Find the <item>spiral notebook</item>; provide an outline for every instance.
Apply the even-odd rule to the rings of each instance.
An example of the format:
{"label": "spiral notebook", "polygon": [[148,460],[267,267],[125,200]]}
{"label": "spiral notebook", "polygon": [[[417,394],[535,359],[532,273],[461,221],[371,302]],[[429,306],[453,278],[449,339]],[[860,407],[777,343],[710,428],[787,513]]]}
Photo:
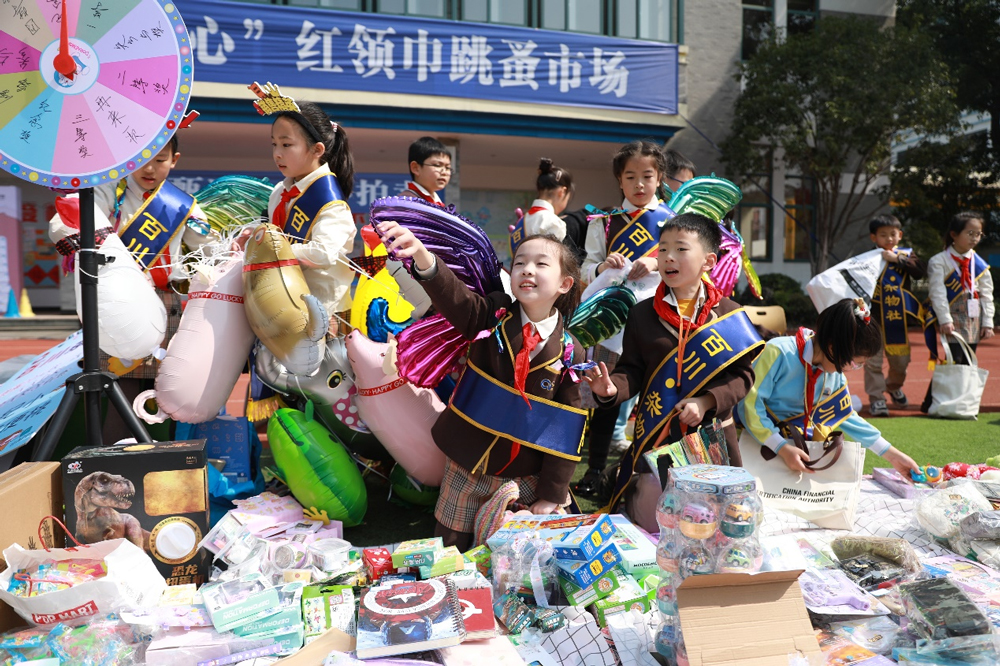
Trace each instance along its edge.
{"label": "spiral notebook", "polygon": [[449,580],[431,579],[426,581],[404,582],[371,587],[362,591],[358,614],[356,653],[359,659],[398,655],[448,647],[460,644],[466,637],[462,606],[453,584]]}

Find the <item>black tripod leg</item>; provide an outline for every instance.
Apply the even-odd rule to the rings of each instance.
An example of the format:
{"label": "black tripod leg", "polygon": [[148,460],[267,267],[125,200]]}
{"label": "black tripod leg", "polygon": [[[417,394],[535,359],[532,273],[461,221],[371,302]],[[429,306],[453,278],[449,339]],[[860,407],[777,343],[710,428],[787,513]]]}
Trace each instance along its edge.
{"label": "black tripod leg", "polygon": [[138,442],[148,443],[152,443],[152,440],[142,423],[134,412],[132,406],[128,401],[123,391],[116,381],[112,381],[109,386],[104,389],[109,399],[110,405],[108,407],[116,409]]}
{"label": "black tripod leg", "polygon": [[101,446],[103,442],[102,432],[101,393],[98,391],[89,391],[84,393],[85,407],[85,424],[87,436],[87,446]]}
{"label": "black tripod leg", "polygon": [[47,429],[42,439],[33,453],[32,460],[36,462],[48,461],[55,449],[74,410],[78,399],[78,395],[71,385],[67,385],[65,392],[57,409],[48,424]]}

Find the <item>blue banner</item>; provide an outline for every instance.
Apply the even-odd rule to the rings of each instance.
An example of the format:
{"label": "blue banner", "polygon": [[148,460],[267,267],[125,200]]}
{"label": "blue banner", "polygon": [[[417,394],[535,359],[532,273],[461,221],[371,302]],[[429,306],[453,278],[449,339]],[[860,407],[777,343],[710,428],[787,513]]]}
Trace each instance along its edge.
{"label": "blue banner", "polygon": [[[678,46],[671,44],[501,25],[210,0],[175,0],[191,36],[196,61],[195,74],[197,81],[243,84],[271,81],[279,86],[428,95],[676,114],[678,99]],[[247,113],[253,112],[248,91]]]}
{"label": "blue banner", "polygon": [[[354,189],[348,200],[352,212],[356,215],[368,215],[370,203],[376,199],[394,195],[403,191],[410,177],[402,173],[356,173]],[[168,177],[169,182],[196,198],[198,191],[224,175],[231,175],[235,172],[217,171],[192,171],[176,169],[172,171]],[[273,184],[279,183],[283,177],[276,171],[271,172],[238,172],[243,175],[255,178],[266,179]]]}

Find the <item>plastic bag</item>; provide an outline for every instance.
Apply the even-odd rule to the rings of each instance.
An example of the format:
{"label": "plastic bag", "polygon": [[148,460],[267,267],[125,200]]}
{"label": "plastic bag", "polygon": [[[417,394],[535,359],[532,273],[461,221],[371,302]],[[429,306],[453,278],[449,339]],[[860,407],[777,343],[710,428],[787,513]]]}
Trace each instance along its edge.
{"label": "plastic bag", "polygon": [[896,563],[905,569],[911,574],[918,574],[922,569],[920,562],[910,543],[903,539],[853,535],[837,537],[831,544],[831,548],[839,560],[847,559],[858,555],[869,554],[878,556]]}
{"label": "plastic bag", "polygon": [[967,516],[960,521],[960,530],[963,536],[970,540],[1000,540],[1000,511],[985,511],[971,514]]}
{"label": "plastic bag", "polygon": [[937,578],[899,585],[899,593],[912,629],[922,637],[933,640],[962,636],[972,636],[991,633],[992,626],[977,605],[953,582],[947,578]]}
{"label": "plastic bag", "polygon": [[959,533],[960,521],[967,516],[979,512],[991,511],[992,507],[988,500],[976,489],[972,483],[968,482],[935,491],[920,499],[916,505],[916,517],[919,524],[932,535],[944,539],[950,539]]}

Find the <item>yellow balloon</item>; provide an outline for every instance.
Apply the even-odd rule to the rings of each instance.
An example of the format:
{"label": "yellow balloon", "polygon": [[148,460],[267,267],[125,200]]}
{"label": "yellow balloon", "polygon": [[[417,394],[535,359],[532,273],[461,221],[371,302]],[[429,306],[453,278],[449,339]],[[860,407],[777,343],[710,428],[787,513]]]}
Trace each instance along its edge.
{"label": "yellow balloon", "polygon": [[[377,298],[385,299],[388,304],[388,314],[390,319],[395,322],[404,322],[409,319],[415,307],[400,296],[400,286],[384,266],[372,278],[362,272],[355,292],[351,312],[351,323],[352,327],[361,331],[365,336],[369,335],[367,324],[367,317],[370,303]],[[365,256],[380,257],[388,256],[384,246],[380,242],[373,251],[366,243],[364,247]]]}

